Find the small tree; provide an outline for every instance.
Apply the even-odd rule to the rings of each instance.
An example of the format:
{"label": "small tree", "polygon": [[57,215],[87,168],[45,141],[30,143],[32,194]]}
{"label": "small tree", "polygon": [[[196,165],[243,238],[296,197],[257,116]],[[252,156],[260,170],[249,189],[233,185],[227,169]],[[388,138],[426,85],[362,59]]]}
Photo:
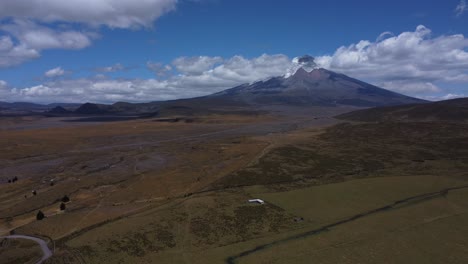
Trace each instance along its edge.
{"label": "small tree", "polygon": [[60,205],[60,210],[63,211],[67,208],[66,207],[65,203],[62,202]]}
{"label": "small tree", "polygon": [[45,217],[44,213],[40,210],[39,210],[36,216],[36,219],[39,220],[43,220]]}
{"label": "small tree", "polygon": [[63,203],[66,203],[70,201],[70,198],[66,195],[65,194],[61,200]]}

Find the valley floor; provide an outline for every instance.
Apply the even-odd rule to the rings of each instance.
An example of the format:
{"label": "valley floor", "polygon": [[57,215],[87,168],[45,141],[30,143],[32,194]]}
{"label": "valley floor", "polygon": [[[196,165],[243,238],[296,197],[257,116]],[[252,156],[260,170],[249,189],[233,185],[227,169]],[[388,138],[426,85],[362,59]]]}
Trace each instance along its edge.
{"label": "valley floor", "polygon": [[[439,123],[355,123],[351,124],[331,118],[335,113],[318,109],[314,114],[292,116],[276,115],[214,115],[195,117],[192,121],[159,122],[155,119],[59,126],[0,131],[0,147],[6,151],[0,153],[0,236],[12,232],[43,237],[55,254],[45,263],[372,263],[468,263],[468,151],[466,125]],[[12,240],[0,244],[1,263],[33,262],[41,257],[38,245]],[[60,210],[61,199],[66,195],[70,198],[65,210]],[[25,127],[20,120],[7,120],[9,126]],[[46,219],[39,221],[35,220],[38,209],[45,213]],[[250,204],[248,199],[261,198],[266,204]],[[15,258],[22,251],[29,260]],[[18,182],[6,183],[16,175]]]}

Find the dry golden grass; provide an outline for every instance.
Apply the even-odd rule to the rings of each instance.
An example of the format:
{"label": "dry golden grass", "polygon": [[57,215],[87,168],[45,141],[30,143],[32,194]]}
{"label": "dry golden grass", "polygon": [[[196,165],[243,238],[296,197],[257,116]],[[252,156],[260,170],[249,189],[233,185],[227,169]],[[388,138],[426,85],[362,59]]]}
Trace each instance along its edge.
{"label": "dry golden grass", "polygon": [[[452,252],[451,263],[462,263],[468,259],[463,249],[467,243],[466,212],[468,208],[467,191],[452,191],[447,195],[374,214],[332,228],[327,232],[298,239],[289,238],[408,197],[467,183],[464,161],[467,153],[464,143],[456,144],[457,140],[464,139],[463,128],[453,127],[446,133],[446,125],[436,125],[433,135],[425,133],[431,125],[395,127],[388,125],[342,125],[330,129],[312,128],[274,134],[249,132],[240,129],[280,120],[269,116],[212,116],[195,118],[193,123],[177,122],[173,123],[144,120],[18,131],[0,131],[0,147],[10,150],[0,154],[0,165],[5,172],[18,171],[21,180],[13,184],[0,184],[0,234],[15,229],[19,233],[48,235],[57,241],[58,250],[49,263],[222,263],[229,257],[262,245],[272,245],[239,259],[239,263],[310,263],[311,259],[324,263],[402,263],[406,260],[416,263],[440,263],[445,253]],[[58,211],[59,199],[66,194],[71,198],[64,213]],[[262,198],[268,202],[262,207],[245,202],[250,198]],[[40,208],[48,217],[41,221],[35,221],[35,214]],[[446,243],[438,249],[437,242],[441,236]],[[425,240],[411,251],[409,246],[418,243],[420,238]],[[31,189],[39,190],[37,196],[31,197]],[[293,221],[302,216],[305,221]],[[52,178],[55,186],[49,186]]]}
{"label": "dry golden grass", "polygon": [[[200,117],[193,123],[171,123],[146,120],[64,127],[57,127],[49,129],[35,129],[0,131],[0,146],[9,151],[1,153],[0,163],[4,171],[3,175],[4,179],[17,176],[21,179],[17,183],[0,185],[0,232],[5,233],[13,229],[24,233],[33,232],[49,235],[54,238],[60,238],[87,227],[125,215],[176,197],[183,196],[200,190],[219,178],[245,165],[265,147],[265,143],[243,137],[238,138],[230,132],[248,124],[272,120],[267,116],[213,116]],[[64,214],[57,213],[60,199],[67,194],[71,199]],[[39,209],[45,212],[47,219],[40,222],[35,222],[35,215]],[[32,197],[31,190],[37,190],[37,195]],[[50,186],[50,179],[54,179],[54,186]],[[59,228],[55,223],[63,223]]]}

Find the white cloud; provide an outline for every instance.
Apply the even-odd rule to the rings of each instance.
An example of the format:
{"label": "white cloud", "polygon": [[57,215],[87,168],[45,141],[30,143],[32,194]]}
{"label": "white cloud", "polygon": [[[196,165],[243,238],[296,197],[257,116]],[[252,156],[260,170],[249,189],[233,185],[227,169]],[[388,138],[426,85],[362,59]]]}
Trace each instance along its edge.
{"label": "white cloud", "polygon": [[13,48],[13,43],[10,37],[6,36],[2,36],[1,38],[0,36],[0,52],[3,51],[7,51]]}
{"label": "white cloud", "polygon": [[432,96],[424,96],[421,98],[431,101],[449,100],[451,99],[462,98],[467,97],[468,96],[464,94],[452,93],[448,93],[448,94]]}
{"label": "white cloud", "polygon": [[40,57],[40,53],[37,50],[30,48],[23,44],[14,45],[10,37],[8,36],[0,36],[0,68],[8,67],[20,64],[26,61]]}
{"label": "white cloud", "polygon": [[113,28],[123,28],[150,27],[156,19],[175,8],[177,0],[146,0],[142,1],[126,0],[69,0],[65,1],[57,0],[16,0],[12,1],[0,1],[0,18],[12,18],[31,19],[48,23],[53,22],[68,22],[85,24],[93,26],[99,26],[104,25]]}
{"label": "white cloud", "polygon": [[451,99],[460,98],[466,97],[466,95],[464,94],[454,94],[450,93],[448,94],[447,94],[441,97],[442,100],[447,100]]}
{"label": "white cloud", "polygon": [[202,76],[206,75],[225,80],[230,80],[234,82],[242,82],[240,83],[250,82],[275,76],[283,76],[291,66],[291,60],[285,55],[280,54],[276,55],[270,55],[265,54],[252,59],[248,59],[241,56],[236,56],[224,61],[224,63],[211,70],[205,72]]}
{"label": "white cloud", "polygon": [[87,34],[82,32],[71,30],[54,30],[44,26],[35,23],[31,21],[17,19],[11,23],[0,26],[0,29],[14,37],[23,45],[35,50],[54,49],[60,48],[61,49],[81,49],[91,45],[91,38],[94,34],[89,33]]}
{"label": "white cloud", "polygon": [[10,89],[7,82],[3,80],[0,80],[0,101],[2,101],[9,96],[10,96]]}
{"label": "white cloud", "polygon": [[380,87],[397,92],[401,93],[410,94],[419,94],[436,93],[441,91],[441,89],[434,84],[430,82],[405,81],[389,81],[378,84]]}
{"label": "white cloud", "polygon": [[[215,65],[201,73],[173,75],[165,79],[109,79],[104,77],[61,80],[56,80],[31,87],[12,89],[9,101],[31,101],[44,103],[57,102],[84,102],[88,101],[109,103],[117,101],[145,102],[155,100],[166,100],[206,95],[226,89],[247,82],[252,82],[274,76],[283,75],[290,66],[291,61],[286,55],[264,55],[254,58],[248,59],[238,55],[225,60],[223,64]],[[163,68],[169,65],[161,64]]]}
{"label": "white cloud", "polygon": [[[42,51],[48,49],[69,49],[76,50],[89,47],[94,39],[99,36],[96,32],[100,26],[106,26],[111,28],[134,29],[145,27],[151,27],[156,19],[175,8],[178,0],[146,0],[142,1],[124,0],[69,0],[65,1],[55,0],[16,0],[14,1],[0,1],[0,22],[4,22],[0,26],[0,67],[9,67],[21,64],[27,61],[40,57]],[[58,28],[69,28],[68,30]]]}
{"label": "white cloud", "polygon": [[[282,54],[272,55],[265,54],[254,58],[246,58],[242,56],[235,56],[228,58],[202,56],[196,57],[183,57],[173,60],[172,65],[149,61],[146,66],[159,78],[143,79],[109,79],[104,76],[89,78],[65,80],[56,80],[32,87],[11,89],[10,97],[18,101],[55,102],[60,101],[71,102],[82,102],[86,101],[101,102],[127,101],[138,102],[184,98],[206,95],[239,85],[286,74],[299,66],[316,67],[311,59],[297,58],[291,59]],[[315,63],[319,66],[379,85],[390,90],[424,98],[441,98],[446,94],[459,95],[465,93],[458,88],[468,83],[468,40],[462,35],[450,35],[434,37],[429,29],[419,25],[416,30],[395,35],[384,33],[375,41],[363,40],[351,45],[338,48],[333,55],[315,57]],[[9,39],[1,39],[0,46],[11,50]],[[107,67],[103,72],[121,68],[120,64]]]}
{"label": "white cloud", "polygon": [[0,91],[3,91],[7,90],[8,86],[7,82],[3,80],[0,80]]}
{"label": "white cloud", "polygon": [[176,68],[180,72],[184,74],[199,75],[205,71],[210,69],[216,64],[223,62],[223,58],[219,57],[197,56],[199,57],[182,57],[175,59],[172,63]]}
{"label": "white cloud", "polygon": [[97,72],[101,72],[106,73],[122,71],[126,69],[122,64],[118,63],[110,66],[98,68],[96,70]]}
{"label": "white cloud", "polygon": [[65,69],[64,71],[61,67],[57,67],[52,69],[51,69],[45,72],[44,75],[49,78],[59,77],[64,75],[65,73]]}
{"label": "white cloud", "polygon": [[169,75],[172,70],[172,67],[169,65],[165,65],[162,63],[160,63],[148,61],[146,64],[147,68],[151,71],[154,72],[155,75],[161,77],[165,77]]}
{"label": "white cloud", "polygon": [[404,32],[397,36],[382,38],[374,42],[363,40],[355,44],[338,48],[333,55],[316,57],[315,62],[322,67],[347,74],[354,77],[372,81],[378,84],[383,83],[387,88],[415,95],[421,92],[432,92],[436,90],[434,82],[468,82],[468,76],[468,39],[461,34],[433,37],[429,28],[419,25],[414,32]]}
{"label": "white cloud", "polygon": [[459,4],[456,7],[454,11],[457,17],[458,17],[464,14],[468,8],[467,7],[466,1],[464,0],[460,0]]}
{"label": "white cloud", "polygon": [[91,40],[97,36],[96,33],[86,32],[81,32],[73,30],[64,30],[52,29],[38,24],[31,21],[21,20],[16,19],[9,23],[0,25],[0,30],[9,35],[0,36],[0,67],[8,67],[20,64],[26,61],[40,57],[41,51],[48,49],[82,49],[91,45]]}

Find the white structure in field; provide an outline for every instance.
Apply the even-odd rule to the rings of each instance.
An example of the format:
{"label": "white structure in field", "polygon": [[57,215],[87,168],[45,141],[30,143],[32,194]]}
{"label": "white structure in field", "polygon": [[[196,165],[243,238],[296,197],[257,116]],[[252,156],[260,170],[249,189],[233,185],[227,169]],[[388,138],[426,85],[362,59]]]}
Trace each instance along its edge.
{"label": "white structure in field", "polygon": [[248,200],[249,203],[253,203],[264,204],[265,202],[263,200],[259,199],[252,199]]}

